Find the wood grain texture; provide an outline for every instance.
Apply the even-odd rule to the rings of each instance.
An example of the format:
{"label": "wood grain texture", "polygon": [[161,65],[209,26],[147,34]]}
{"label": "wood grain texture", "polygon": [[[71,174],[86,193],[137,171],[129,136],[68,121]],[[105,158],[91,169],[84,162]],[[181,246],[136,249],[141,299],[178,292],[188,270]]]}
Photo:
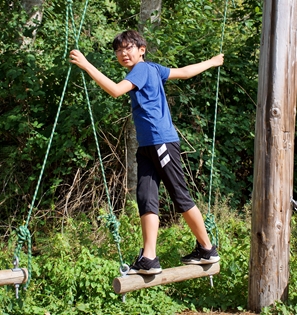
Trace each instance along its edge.
{"label": "wood grain texture", "polygon": [[220,266],[218,262],[217,263],[204,265],[187,265],[166,269],[163,270],[161,274],[153,275],[129,275],[121,277],[115,278],[113,282],[113,286],[115,293],[121,294],[136,290],[158,285],[164,285],[169,283],[185,281],[186,280],[202,277],[218,274],[220,270]]}
{"label": "wood grain texture", "polygon": [[295,119],[296,113],[297,77],[297,2],[293,0],[275,0],[271,1],[264,1],[261,44],[256,122],[254,166],[254,186],[253,186],[251,247],[249,277],[249,289],[248,306],[250,310],[258,312],[264,307],[270,305],[279,300],[286,301],[288,297],[289,263],[290,225],[292,211],[291,200],[293,191]]}
{"label": "wood grain texture", "polygon": [[22,284],[27,282],[28,276],[28,271],[26,268],[22,268],[20,269],[16,269],[0,270],[0,286],[7,285]]}

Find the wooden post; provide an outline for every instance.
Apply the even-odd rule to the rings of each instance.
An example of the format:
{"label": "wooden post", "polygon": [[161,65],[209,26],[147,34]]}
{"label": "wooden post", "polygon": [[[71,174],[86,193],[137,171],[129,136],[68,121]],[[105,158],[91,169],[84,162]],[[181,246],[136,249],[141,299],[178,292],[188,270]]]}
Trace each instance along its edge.
{"label": "wooden post", "polygon": [[297,43],[296,33],[297,27],[297,2],[293,0],[271,0],[264,3],[260,59],[256,127],[254,165],[254,180],[252,210],[252,238],[250,258],[249,277],[249,293],[248,302],[250,310],[260,312],[261,308],[273,304],[278,300],[286,301],[288,297],[290,222],[292,209],[291,202],[293,187],[294,144],[297,79],[297,59],[296,55]]}
{"label": "wooden post", "polygon": [[0,270],[0,286],[6,285],[10,285],[21,284],[26,283],[28,278],[28,272],[26,268],[21,268],[16,269],[12,269],[4,270]]}
{"label": "wooden post", "polygon": [[113,282],[113,286],[115,293],[120,294],[126,293],[132,291],[158,285],[162,285],[175,282],[179,282],[195,278],[207,276],[211,276],[219,273],[220,269],[219,263],[203,265],[186,265],[162,270],[162,273],[155,275],[129,275],[121,277],[115,278]]}

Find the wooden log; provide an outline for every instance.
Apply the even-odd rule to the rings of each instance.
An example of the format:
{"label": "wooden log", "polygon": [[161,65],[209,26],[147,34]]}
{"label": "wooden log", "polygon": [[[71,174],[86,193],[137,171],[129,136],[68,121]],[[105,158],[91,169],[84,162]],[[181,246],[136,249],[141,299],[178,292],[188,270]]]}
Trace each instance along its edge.
{"label": "wooden log", "polygon": [[12,269],[4,270],[0,270],[0,286],[6,285],[10,285],[21,284],[26,283],[28,278],[28,270],[25,268],[20,268],[16,269]]}
{"label": "wooden log", "polygon": [[204,265],[186,265],[162,270],[162,273],[155,275],[143,275],[137,274],[118,277],[113,280],[113,286],[115,293],[120,294],[126,293],[132,291],[158,285],[162,285],[175,282],[179,282],[200,277],[209,276],[217,274],[220,270],[220,266],[218,262],[217,263]]}

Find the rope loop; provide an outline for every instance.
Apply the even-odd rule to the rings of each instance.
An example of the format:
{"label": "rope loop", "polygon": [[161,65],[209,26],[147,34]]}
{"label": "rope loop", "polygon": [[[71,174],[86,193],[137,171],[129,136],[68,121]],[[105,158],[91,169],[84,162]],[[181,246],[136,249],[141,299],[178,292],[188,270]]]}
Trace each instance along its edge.
{"label": "rope loop", "polygon": [[32,247],[31,234],[29,230],[26,225],[21,225],[17,230],[18,239],[14,257],[15,257],[15,260],[18,260],[19,255],[20,251],[24,244],[25,243],[27,243],[28,251],[28,279],[26,285],[25,283],[24,290],[25,288],[26,290],[29,285],[31,280],[32,268]]}

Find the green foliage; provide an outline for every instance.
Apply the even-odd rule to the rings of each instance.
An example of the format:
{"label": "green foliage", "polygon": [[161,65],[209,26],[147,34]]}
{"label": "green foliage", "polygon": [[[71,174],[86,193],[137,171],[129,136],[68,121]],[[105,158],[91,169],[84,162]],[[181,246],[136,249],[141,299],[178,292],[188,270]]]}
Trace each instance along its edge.
{"label": "green foliage", "polygon": [[[17,208],[18,213],[24,213],[31,201],[43,162],[61,94],[69,64],[62,56],[64,51],[65,25],[65,7],[61,7],[60,0],[45,4],[44,20],[38,30],[38,35],[34,44],[34,50],[26,50],[20,49],[21,42],[16,40],[22,37],[23,26],[27,18],[18,1],[9,9],[3,0],[1,7],[7,15],[5,19],[1,21],[3,28],[0,63],[0,100],[1,110],[0,129],[1,141],[0,163],[1,171],[0,180],[3,187],[0,198],[2,207],[1,215],[4,220],[9,216],[12,208]],[[93,167],[96,153],[93,132],[90,126],[90,120],[87,110],[84,91],[72,82],[68,86],[53,141],[43,179],[37,198],[38,204],[45,208],[53,209],[56,201],[64,194],[65,189],[72,180],[72,175],[79,168]],[[112,58],[111,51],[103,48],[114,36],[116,28],[109,29],[106,23],[111,23],[111,17],[108,21],[103,14],[113,14],[113,7],[103,1],[91,4],[91,11],[86,20],[86,26],[82,33],[80,49],[88,51],[96,49],[98,57],[93,58],[94,63],[111,77],[116,77],[115,68],[105,61]],[[97,123],[104,122],[107,129],[122,114],[116,108],[121,106],[121,99],[114,103],[93,84],[94,90],[91,94],[91,103],[96,106],[95,115]],[[79,69],[73,69],[71,79],[81,85]],[[76,3],[73,8],[77,16],[81,15],[83,3]],[[74,45],[73,36],[69,36],[69,46]],[[114,133],[120,131],[116,124]]]}
{"label": "green foliage", "polygon": [[[172,297],[179,299],[188,305],[189,309],[203,309],[203,311],[217,309],[223,310],[232,309],[246,309],[247,305],[248,265],[248,261],[250,245],[250,225],[249,220],[238,217],[235,213],[231,213],[226,204],[221,204],[213,209],[216,214],[216,219],[219,231],[219,250],[221,258],[220,265],[220,274],[213,276],[214,287],[210,287],[210,278],[200,278],[170,285]],[[169,261],[167,267],[172,266],[173,261],[175,266],[179,264],[180,257],[192,250],[194,245],[194,241],[188,228],[184,226],[162,230],[160,237],[163,241],[161,250],[164,250],[164,258],[161,252],[160,256],[162,263],[166,256]],[[172,248],[172,242],[174,242],[174,248]]]}
{"label": "green foliage", "polygon": [[[76,219],[65,219],[62,230],[56,230],[36,236],[32,262],[33,264],[32,281],[27,291],[20,290],[20,299],[16,300],[14,296],[14,289],[10,287],[0,287],[1,315],[66,314],[159,314],[170,315],[179,313],[185,310],[202,310],[206,312],[218,310],[234,310],[241,311],[247,309],[248,268],[250,241],[250,219],[249,208],[243,209],[241,218],[225,204],[214,207],[220,238],[219,252],[221,257],[219,274],[213,277],[214,287],[210,287],[210,280],[206,277],[131,292],[126,295],[126,302],[122,304],[121,297],[113,293],[112,284],[113,278],[119,276],[119,257],[110,234],[103,225],[98,228],[98,221],[92,216],[81,216]],[[194,243],[193,237],[188,226],[182,220],[179,223],[159,230],[158,253],[163,268],[168,268],[180,265],[180,257],[193,249]],[[119,218],[122,238],[121,249],[126,263],[132,263],[140,245],[141,232],[134,202],[127,204],[126,212],[131,215],[122,214]],[[290,299],[287,304],[277,303],[272,307],[264,307],[261,314],[296,314],[296,268],[295,249],[292,249],[291,266]],[[14,242],[12,237],[8,246],[1,245],[0,269],[11,268],[10,263]],[[20,257],[21,266],[25,267],[27,253],[23,252]],[[296,227],[294,218],[292,227],[293,231],[292,242],[296,242]]]}
{"label": "green foliage", "polygon": [[[108,236],[98,249],[91,240],[100,237],[107,232],[102,229],[94,231],[87,218],[81,218],[76,222],[68,220],[63,233],[55,232],[38,240],[39,252],[33,259],[33,266],[32,281],[28,290],[20,293],[20,301],[15,300],[12,288],[0,288],[1,315],[18,314],[30,315],[43,313],[58,314],[159,314],[171,314],[184,308],[170,298],[162,287],[154,288],[148,292],[140,291],[129,294],[126,304],[121,303],[121,298],[112,291],[112,278],[119,276],[119,264],[114,246]],[[122,216],[122,234],[131,233],[135,240],[136,233],[132,233],[132,229],[136,231],[133,225],[128,223],[127,216]],[[0,269],[3,265],[4,257],[1,257]],[[127,249],[133,245],[128,242]],[[5,251],[5,257],[9,254]],[[134,255],[135,253],[135,243],[134,244]]]}
{"label": "green foliage", "polygon": [[[37,37],[28,48],[22,47],[23,37],[32,37],[32,29],[26,25],[28,18],[19,1],[9,2],[2,0],[0,4],[0,171],[1,193],[0,233],[5,241],[11,236],[9,243],[1,244],[0,268],[10,268],[16,229],[26,217],[36,187],[67,73],[71,68],[71,75],[45,170],[30,223],[33,239],[33,280],[27,292],[21,292],[21,299],[17,301],[11,288],[0,288],[0,315],[19,314],[159,314],[172,314],[187,309],[246,309],[249,244],[249,221],[238,217],[244,205],[249,203],[252,186],[253,143],[262,6],[263,1],[247,0],[230,1],[223,45],[225,63],[221,69],[216,132],[213,190],[220,193],[220,209],[215,209],[219,222],[220,237],[221,273],[214,278],[215,287],[211,289],[207,278],[134,292],[127,295],[127,301],[124,305],[111,289],[112,279],[118,275],[118,256],[112,237],[102,222],[97,220],[98,215],[106,212],[106,195],[81,79],[81,71],[75,67],[69,68],[67,53],[75,46],[74,29],[69,24],[68,45],[65,49],[65,3],[57,0],[44,3],[43,23],[36,25]],[[143,32],[149,43],[147,58],[171,68],[199,62],[219,53],[225,2],[220,0],[179,0],[174,2],[165,0],[162,5],[161,25],[157,27],[147,22]],[[208,197],[216,93],[217,69],[212,69],[188,81],[168,82],[166,89],[174,122],[179,131],[182,142],[183,159],[187,180],[195,198],[202,202]],[[127,95],[114,100],[103,92],[90,78],[86,77],[91,105],[113,207],[121,222],[122,246],[126,262],[133,262],[136,247],[141,246],[141,233],[135,203],[126,201],[125,137],[126,118],[131,114]],[[139,1],[90,1],[79,42],[79,48],[96,67],[113,80],[120,81],[125,75],[125,71],[119,67],[111,49],[111,42],[114,36],[123,29],[138,27]],[[192,250],[193,240],[187,227],[177,219],[166,191],[162,186],[160,199],[162,227],[159,240],[159,254],[164,268],[180,264],[180,256]],[[263,314],[296,314],[296,253],[292,249],[290,299],[287,305],[278,302],[274,307],[262,309]],[[84,3],[77,1],[72,3],[76,24],[80,22]],[[293,218],[292,242],[296,243],[295,219]],[[24,252],[20,261],[27,261]]]}
{"label": "green foliage", "polygon": [[288,303],[290,304],[285,304],[281,302],[276,302],[274,306],[266,307],[263,308],[260,314],[261,315],[292,315],[296,314],[297,310],[296,304],[294,304]]}
{"label": "green foliage", "polygon": [[[22,49],[20,39],[28,33],[25,25],[28,18],[17,1],[10,8],[5,1],[0,2],[5,18],[0,21],[2,26],[0,68],[0,103],[1,107],[0,130],[0,169],[2,218],[5,222],[12,208],[25,215],[34,193],[60,99],[69,65],[67,58],[63,59],[65,48],[65,4],[55,0],[44,4],[44,16],[41,24],[37,26],[37,36],[30,48]],[[261,19],[261,2],[248,0],[229,5],[223,50],[225,54],[225,63],[221,75],[213,183],[213,190],[219,190],[223,196],[229,197],[233,207],[239,207],[247,202],[252,188],[252,173],[254,106],[256,96],[258,55]],[[84,169],[92,175],[87,184],[94,187],[102,177],[99,170],[94,174],[92,170],[96,164],[97,154],[81,79],[81,70],[73,67],[44,174],[37,198],[38,208],[46,209],[54,216],[63,211],[59,206],[67,195],[77,172]],[[163,5],[161,25],[158,29],[147,23],[144,34],[149,43],[147,58],[171,67],[180,66],[204,60],[219,52],[224,5],[223,1],[202,1],[180,0],[173,4],[165,1]],[[188,168],[187,179],[194,196],[202,200],[208,196],[217,73],[215,68],[190,80],[178,82],[169,82],[166,88],[174,122],[180,133],[183,151],[193,151],[183,157]],[[121,2],[90,1],[78,46],[91,62],[110,78],[119,82],[126,72],[118,66],[110,45],[114,35],[124,28],[135,28],[138,22],[137,14],[139,5],[135,1]],[[122,208],[125,198],[122,187],[126,174],[122,163],[125,159],[125,122],[130,112],[127,96],[115,100],[102,91],[93,81],[86,77],[89,91],[89,95],[98,133],[108,181],[116,175],[118,179],[113,191],[116,201],[115,207]],[[84,2],[74,2],[73,7],[75,20],[79,25]],[[68,52],[74,45],[74,28],[69,24],[68,40]],[[163,193],[161,197],[166,205],[167,195]],[[105,197],[99,203],[106,203]],[[90,201],[85,200],[86,208]]]}

